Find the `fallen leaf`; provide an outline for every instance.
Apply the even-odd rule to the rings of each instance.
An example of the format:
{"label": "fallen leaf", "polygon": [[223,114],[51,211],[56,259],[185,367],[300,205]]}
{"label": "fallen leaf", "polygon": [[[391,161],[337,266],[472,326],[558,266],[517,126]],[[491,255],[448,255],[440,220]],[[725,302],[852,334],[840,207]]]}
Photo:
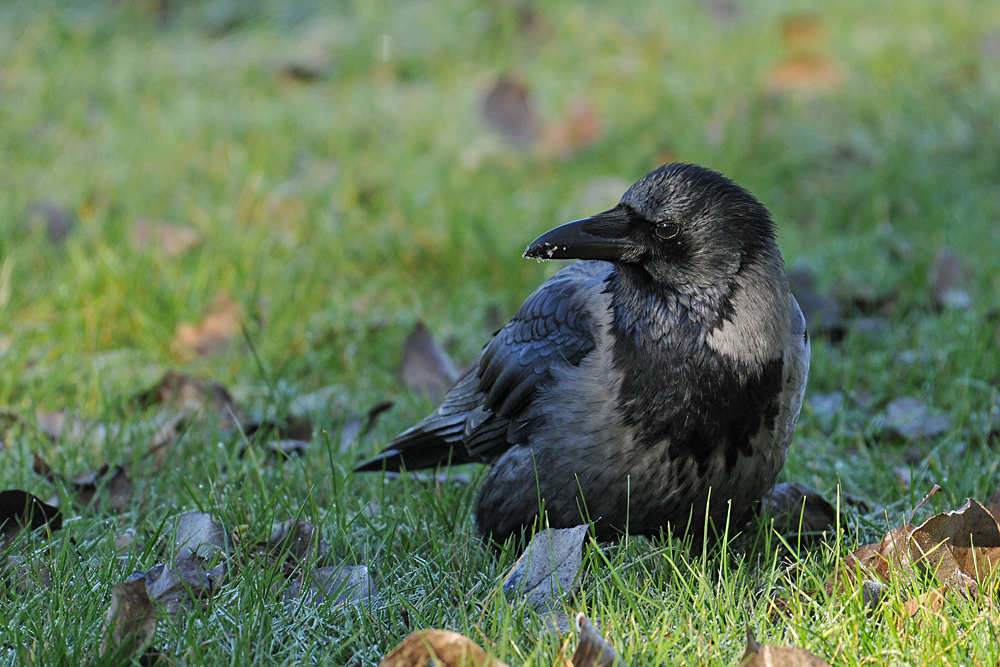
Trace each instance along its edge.
{"label": "fallen leaf", "polygon": [[960,509],[935,515],[914,530],[912,534],[914,545],[919,551],[920,564],[936,574],[943,584],[965,585],[964,579],[953,574],[956,570],[962,575],[978,583],[984,583],[1000,563],[1000,527],[992,514],[978,502],[970,498]]}
{"label": "fallen leaf", "polygon": [[812,414],[819,422],[823,431],[828,433],[834,428],[836,417],[843,412],[845,404],[845,397],[842,392],[836,391],[828,394],[824,394],[814,393],[808,398],[807,402]]}
{"label": "fallen leaf", "polygon": [[285,439],[281,440],[273,440],[266,443],[267,451],[271,453],[280,460],[284,460],[290,458],[303,456],[310,443],[308,441],[300,440]]}
{"label": "fallen leaf", "polygon": [[135,543],[137,534],[134,528],[128,528],[125,532],[114,537],[114,547],[116,552],[125,552],[131,549]]}
{"label": "fallen leaf", "polygon": [[45,561],[37,557],[14,554],[9,556],[5,560],[0,560],[0,581],[9,577],[11,588],[22,595],[28,596],[40,589],[47,589],[51,587],[52,581],[50,569]]}
{"label": "fallen leaf", "polygon": [[103,640],[100,649],[100,655],[104,656],[110,651],[125,662],[131,657],[141,652],[152,643],[157,621],[156,613],[146,589],[146,574],[136,573],[127,578],[125,582],[115,585],[112,589],[112,601],[106,615]]}
{"label": "fallen leaf", "polygon": [[769,515],[772,519],[775,532],[792,539],[801,540],[804,545],[819,539],[835,526],[838,518],[836,509],[816,491],[796,483],[779,483],[762,500],[760,513],[765,520]]}
{"label": "fallen leaf", "polygon": [[73,445],[79,445],[85,442],[96,446],[105,444],[117,438],[120,432],[120,427],[116,424],[105,424],[86,420],[65,411],[49,411],[37,410],[34,415],[36,427],[39,431],[53,441]]}
{"label": "fallen leaf", "polygon": [[178,517],[175,530],[175,562],[182,565],[193,563],[199,565],[213,561],[226,553],[228,549],[228,535],[221,525],[208,513],[186,513]]}
{"label": "fallen leaf", "polygon": [[219,292],[215,297],[209,311],[199,323],[181,322],[177,324],[171,350],[182,357],[187,358],[195,354],[204,356],[224,349],[241,330],[241,316],[239,307],[228,294]]}
{"label": "fallen leaf", "polygon": [[932,303],[937,310],[952,309],[964,310],[972,307],[972,298],[966,290],[966,286],[969,281],[969,274],[960,256],[948,247],[941,247],[937,252],[930,272],[929,279]]}
{"label": "fallen leaf", "polygon": [[564,593],[572,593],[582,564],[582,546],[589,526],[583,524],[572,528],[558,529],[547,529],[536,534],[514,566],[503,580],[503,592],[508,595],[522,595],[529,604],[540,607],[549,606]]}
{"label": "fallen leaf", "polygon": [[134,222],[132,230],[132,245],[136,250],[143,251],[150,249],[168,258],[174,258],[198,247],[203,241],[203,234],[196,228],[191,226],[159,221],[151,221],[144,218],[139,218]]}
{"label": "fallen leaf", "polygon": [[815,51],[825,43],[825,26],[817,15],[811,14],[796,14],[785,17],[781,23],[782,40],[785,47],[791,51],[799,53]]}
{"label": "fallen leaf", "polygon": [[301,565],[323,559],[330,549],[314,525],[307,521],[298,519],[290,519],[273,526],[271,533],[267,541],[258,543],[252,550],[255,554],[263,554],[270,562],[281,562],[287,574],[290,574]]}
{"label": "fallen leaf", "polygon": [[42,477],[51,482],[56,480],[59,476],[53,470],[44,458],[35,452],[32,452],[33,463],[32,464],[32,469],[33,473]]}
{"label": "fallen leaf", "polygon": [[757,642],[751,629],[747,625],[746,632],[746,646],[744,654],[739,664],[742,667],[831,667],[827,662],[799,647],[782,647],[761,644]]}
{"label": "fallen leaf", "polygon": [[77,498],[82,505],[89,507],[94,505],[96,500],[102,497],[106,500],[109,508],[118,513],[124,512],[130,499],[132,490],[132,482],[122,466],[117,465],[112,469],[108,464],[104,464],[96,471],[80,474],[73,478],[71,482]]}
{"label": "fallen leaf", "polygon": [[63,244],[77,224],[78,220],[76,213],[71,209],[47,199],[41,199],[33,202],[29,205],[26,215],[26,226],[31,229],[42,229],[53,244],[59,246]]}
{"label": "fallen leaf", "polygon": [[9,445],[12,440],[11,432],[23,431],[26,426],[25,420],[19,415],[11,411],[4,409],[0,409],[0,452],[9,449]]}
{"label": "fallen leaf", "polygon": [[379,667],[508,667],[507,665],[489,656],[483,649],[466,637],[453,631],[433,629],[417,630],[408,636],[382,659]]}
{"label": "fallen leaf", "polygon": [[576,616],[575,623],[579,642],[571,660],[572,667],[612,667],[619,664],[623,664],[615,650],[611,647],[597,630],[581,612]]}
{"label": "fallen leaf", "polygon": [[948,591],[947,587],[941,587],[927,592],[910,599],[904,604],[903,611],[903,620],[914,617],[922,612],[929,613],[937,613],[942,607]]}
{"label": "fallen leaf", "polygon": [[[339,565],[315,569],[293,581],[285,593],[286,600],[301,596],[306,603],[318,605],[327,600],[332,599],[330,604],[334,606],[344,603],[370,604],[376,597],[378,593],[367,566],[347,566]],[[308,577],[308,586],[303,587],[303,580]]]}
{"label": "fallen leaf", "polygon": [[822,92],[833,90],[842,86],[844,77],[840,66],[828,58],[810,55],[802,55],[793,57],[778,64],[768,73],[766,81],[768,90],[781,93],[797,91]]}
{"label": "fallen leaf", "polygon": [[225,386],[217,382],[204,380],[171,370],[166,373],[156,385],[134,396],[129,403],[139,408],[147,408],[157,405],[163,405],[189,415],[211,416],[219,419],[222,427],[229,428],[237,421],[243,422],[242,410]]}
{"label": "fallen leaf", "polygon": [[36,497],[22,490],[5,490],[0,493],[0,548],[4,547],[13,541],[23,529],[34,531],[44,526],[49,533],[60,530],[62,526],[62,516],[57,508],[42,501]]}
{"label": "fallen leaf", "polygon": [[951,421],[949,416],[931,408],[917,399],[910,397],[900,397],[892,401],[887,405],[885,415],[885,426],[889,432],[905,440],[912,441],[925,438],[934,438],[946,432],[950,427]]}
{"label": "fallen leaf", "polygon": [[447,354],[433,338],[422,321],[418,321],[408,336],[404,344],[400,369],[400,375],[405,386],[412,391],[427,394],[434,403],[443,398],[444,393],[458,377],[458,370]]}
{"label": "fallen leaf", "polygon": [[558,156],[565,159],[577,154],[582,150],[594,144],[602,134],[602,124],[599,116],[588,103],[578,100],[572,106],[566,118],[560,122],[547,128],[537,147],[539,155],[544,157],[551,156]]}
{"label": "fallen leaf", "polygon": [[522,145],[534,145],[541,134],[543,123],[537,112],[526,83],[514,76],[504,76],[499,79],[484,96],[480,106],[481,116],[486,123],[504,137]]}
{"label": "fallen leaf", "polygon": [[331,64],[330,54],[327,48],[317,45],[312,45],[279,66],[278,71],[279,76],[286,80],[307,83],[313,82],[324,78],[330,74]]}

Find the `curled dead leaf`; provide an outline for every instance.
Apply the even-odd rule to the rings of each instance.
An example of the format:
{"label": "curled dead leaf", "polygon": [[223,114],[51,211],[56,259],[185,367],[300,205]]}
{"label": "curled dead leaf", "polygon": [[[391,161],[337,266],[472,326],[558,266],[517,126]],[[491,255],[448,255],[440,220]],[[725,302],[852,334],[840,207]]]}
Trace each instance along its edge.
{"label": "curled dead leaf", "polygon": [[400,369],[400,375],[405,386],[411,390],[429,395],[433,402],[437,402],[458,377],[458,370],[448,355],[433,338],[429,331],[422,321],[418,321],[413,327],[404,344]]}
{"label": "curled dead leaf", "polygon": [[243,421],[242,410],[226,387],[217,382],[205,380],[171,370],[166,372],[157,384],[133,397],[129,402],[139,408],[148,408],[158,404],[186,415],[193,415],[218,418],[222,427],[231,427],[235,421]]}
{"label": "curled dead leaf", "polygon": [[131,497],[133,483],[121,465],[116,465],[113,469],[107,464],[103,464],[98,470],[78,475],[72,479],[72,485],[78,501],[83,505],[89,507],[94,506],[99,500],[103,499],[109,508],[118,513],[124,512]]}
{"label": "curled dead leaf", "polygon": [[558,123],[549,127],[545,132],[537,147],[537,152],[541,157],[557,156],[565,159],[573,156],[592,145],[599,139],[602,133],[602,122],[595,110],[586,101],[578,100],[572,106],[565,119]]}
{"label": "curled dead leaf", "polygon": [[816,491],[796,483],[779,483],[762,499],[761,512],[762,518],[772,517],[774,529],[780,534],[794,540],[809,543],[821,538],[824,534],[835,526],[838,518],[836,509]]}
{"label": "curled dead leaf", "polygon": [[571,528],[561,529],[547,529],[536,534],[503,581],[503,590],[506,595],[522,594],[529,604],[541,607],[551,606],[562,594],[573,592],[582,563],[582,546],[589,527],[585,524]]}
{"label": "curled dead leaf", "polygon": [[130,576],[125,582],[115,585],[112,589],[112,600],[105,619],[104,636],[100,649],[101,657],[111,652],[127,661],[129,657],[141,652],[152,643],[157,623],[156,612],[146,588],[146,574],[137,573]]}
{"label": "curled dead leaf", "polygon": [[843,85],[844,76],[841,67],[833,61],[824,57],[809,55],[802,55],[793,57],[776,65],[768,74],[766,81],[767,88],[773,92],[783,93],[796,91],[817,92],[831,91]]}
{"label": "curled dead leaf", "polygon": [[[370,604],[379,595],[367,566],[350,566],[338,565],[314,569],[306,575],[301,576],[292,582],[285,594],[286,599],[293,599],[300,596],[309,604],[318,605],[328,600],[334,605],[345,603]],[[303,580],[307,581],[307,585],[303,586]]]}
{"label": "curled dead leaf", "polygon": [[946,432],[950,427],[951,421],[948,415],[932,408],[917,399],[910,397],[900,397],[890,402],[886,407],[885,424],[888,431],[898,437],[910,441],[936,437]]}
{"label": "curled dead leaf", "polygon": [[740,662],[740,667],[831,667],[827,662],[817,657],[804,649],[797,647],[783,647],[761,644],[756,640],[751,629],[747,625],[746,632],[746,646],[744,654]]}
{"label": "curled dead leaf", "polygon": [[177,257],[199,246],[202,242],[204,237],[197,228],[190,226],[161,221],[151,221],[145,218],[139,218],[133,223],[132,234],[132,244],[135,249],[142,251],[150,249],[166,257],[171,258]]}
{"label": "curled dead leaf", "polygon": [[972,305],[972,299],[965,287],[969,281],[969,273],[959,255],[949,248],[943,246],[936,253],[929,277],[930,288],[932,303],[937,310],[950,309],[969,309]]}
{"label": "curled dead leaf", "polygon": [[616,665],[623,664],[615,650],[609,645],[601,634],[581,612],[576,616],[575,625],[578,634],[579,642],[571,660],[572,667],[612,667]]}
{"label": "curled dead leaf", "polygon": [[508,667],[506,664],[489,656],[482,648],[463,635],[449,630],[426,629],[413,632],[381,660],[380,667]]}
{"label": "curled dead leaf", "polygon": [[24,530],[34,531],[44,526],[48,532],[54,532],[60,530],[62,526],[62,516],[57,508],[42,501],[33,495],[21,490],[5,490],[0,493],[0,549],[11,542]]}
{"label": "curled dead leaf", "polygon": [[542,121],[535,108],[534,101],[525,82],[515,76],[505,76],[498,79],[484,96],[480,106],[481,117],[486,123],[504,137],[522,145],[532,145],[538,140],[542,130]]}
{"label": "curled dead leaf", "polygon": [[195,355],[205,356],[220,351],[229,345],[233,338],[240,333],[242,317],[239,307],[228,294],[220,292],[215,297],[207,313],[199,323],[183,322],[178,323],[171,347],[174,353],[183,358],[189,358]]}

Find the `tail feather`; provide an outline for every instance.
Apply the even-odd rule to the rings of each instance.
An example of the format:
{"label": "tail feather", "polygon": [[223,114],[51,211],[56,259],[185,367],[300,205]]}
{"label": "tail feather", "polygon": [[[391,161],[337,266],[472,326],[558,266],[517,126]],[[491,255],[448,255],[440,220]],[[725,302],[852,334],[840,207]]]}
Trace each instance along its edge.
{"label": "tail feather", "polygon": [[398,436],[377,456],[356,466],[354,472],[415,470],[434,467],[441,464],[456,464],[472,462],[462,443],[462,434],[464,426],[464,415],[453,415],[445,416],[435,413]]}

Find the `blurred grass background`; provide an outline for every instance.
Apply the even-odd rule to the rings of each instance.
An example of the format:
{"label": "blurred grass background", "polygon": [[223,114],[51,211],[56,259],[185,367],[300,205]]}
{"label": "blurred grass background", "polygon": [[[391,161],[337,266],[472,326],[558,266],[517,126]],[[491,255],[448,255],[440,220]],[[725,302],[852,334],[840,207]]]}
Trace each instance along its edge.
{"label": "blurred grass background", "polygon": [[[814,3],[719,0],[620,3],[445,0],[441,2],[175,1],[66,2],[9,0],[0,5],[0,404],[25,412],[40,407],[105,417],[171,367],[222,381],[242,395],[261,398],[266,379],[291,396],[334,384],[356,412],[388,397],[400,402],[378,428],[373,446],[420,416],[429,405],[401,387],[397,374],[402,340],[420,318],[461,363],[467,362],[553,267],[520,259],[525,244],[553,225],[610,207],[630,183],[667,160],[697,162],[723,172],[754,192],[773,213],[787,266],[810,268],[824,291],[839,288],[891,296],[887,327],[848,336],[839,346],[815,340],[810,395],[842,391],[866,407],[860,428],[839,415],[830,426],[807,405],[785,475],[829,493],[837,486],[892,508],[911,507],[935,481],[946,488],[932,505],[945,510],[969,495],[985,498],[996,482],[995,451],[970,445],[969,416],[994,409],[1000,377],[1000,296],[1000,3],[971,0]],[[879,409],[900,394],[917,396],[954,416],[950,432],[914,456],[901,446],[869,447]],[[200,321],[221,292],[234,301],[260,356],[261,368],[240,339],[211,355],[188,354],[174,344],[179,323]],[[564,129],[562,143],[515,142],[483,119],[486,94],[504,77],[522,86],[543,130]],[[934,258],[942,245],[954,250],[967,268],[970,309],[934,313],[927,296]],[[191,226],[203,240],[177,256],[133,242],[134,229],[143,219]],[[151,484],[144,507],[204,501],[239,515],[225,491],[182,489],[170,475]],[[380,483],[344,476],[359,450],[328,463],[362,508]],[[25,457],[13,448],[0,468],[0,486],[37,487]],[[342,492],[321,477],[282,488],[294,506],[314,488],[334,499]],[[103,444],[50,454],[58,460],[97,463],[113,456]],[[390,647],[399,636],[366,629],[350,645]],[[452,497],[457,516],[468,514],[468,492]],[[415,502],[404,508],[410,517],[427,512]],[[585,116],[585,128],[573,128],[573,110]],[[912,478],[901,480],[899,465],[912,465]]]}

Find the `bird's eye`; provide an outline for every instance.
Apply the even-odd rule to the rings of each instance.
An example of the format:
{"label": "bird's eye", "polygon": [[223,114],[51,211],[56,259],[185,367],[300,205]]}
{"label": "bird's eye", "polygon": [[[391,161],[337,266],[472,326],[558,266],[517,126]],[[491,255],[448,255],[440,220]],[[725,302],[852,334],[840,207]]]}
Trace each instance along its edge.
{"label": "bird's eye", "polygon": [[655,228],[655,234],[660,240],[667,241],[676,237],[679,231],[679,226],[673,222],[666,221],[657,224]]}

